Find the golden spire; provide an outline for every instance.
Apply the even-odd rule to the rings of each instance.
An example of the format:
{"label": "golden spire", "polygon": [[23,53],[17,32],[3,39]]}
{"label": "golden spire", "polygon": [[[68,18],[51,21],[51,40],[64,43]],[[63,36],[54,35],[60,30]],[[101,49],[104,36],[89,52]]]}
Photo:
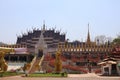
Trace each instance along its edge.
{"label": "golden spire", "polygon": [[88,31],[87,40],[87,44],[90,44],[91,43],[89,30],[89,22],[88,24]]}

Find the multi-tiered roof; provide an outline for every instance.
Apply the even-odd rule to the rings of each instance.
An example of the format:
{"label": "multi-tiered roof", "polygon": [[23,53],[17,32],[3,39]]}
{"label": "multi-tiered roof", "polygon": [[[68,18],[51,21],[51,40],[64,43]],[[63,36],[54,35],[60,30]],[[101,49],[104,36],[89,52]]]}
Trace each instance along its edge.
{"label": "multi-tiered roof", "polygon": [[40,37],[42,30],[44,30],[43,37],[44,37],[44,41],[46,42],[48,48],[57,48],[59,42],[60,43],[64,43],[65,41],[65,34],[61,34],[60,31],[55,31],[55,29],[50,29],[48,30],[44,28],[46,27],[45,24],[43,24],[43,28],[41,30],[37,29],[36,31],[34,28],[32,32],[28,32],[27,34],[23,34],[22,36],[17,38],[17,43],[16,41],[17,44],[26,45],[28,49],[29,47],[29,50],[33,50],[29,52],[34,52],[35,46],[37,43]]}

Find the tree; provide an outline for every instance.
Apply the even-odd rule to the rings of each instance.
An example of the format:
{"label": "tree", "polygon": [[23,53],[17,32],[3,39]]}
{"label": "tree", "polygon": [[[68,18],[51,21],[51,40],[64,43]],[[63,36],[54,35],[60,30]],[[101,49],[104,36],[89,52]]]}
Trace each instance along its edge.
{"label": "tree", "polygon": [[116,38],[113,40],[113,44],[118,45],[116,44],[120,45],[120,38],[118,38],[120,37]]}
{"label": "tree", "polygon": [[112,43],[116,45],[120,45],[120,33],[116,36],[118,37],[114,39]]}
{"label": "tree", "polygon": [[110,44],[113,40],[113,38],[112,37],[107,37],[106,39],[108,43],[109,40]]}
{"label": "tree", "polygon": [[96,36],[95,40],[97,44],[97,45],[108,44],[112,42],[113,40],[113,38],[111,37],[107,37],[104,35],[99,35],[101,36]]}
{"label": "tree", "polygon": [[99,35],[101,36],[97,36],[96,35],[95,40],[98,45],[105,44],[106,40],[106,36],[104,35]]}

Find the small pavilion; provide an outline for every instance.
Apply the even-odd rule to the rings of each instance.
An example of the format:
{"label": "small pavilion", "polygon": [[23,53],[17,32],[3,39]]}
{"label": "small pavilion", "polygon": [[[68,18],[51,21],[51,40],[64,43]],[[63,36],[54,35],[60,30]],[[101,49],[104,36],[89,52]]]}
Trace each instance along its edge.
{"label": "small pavilion", "polygon": [[111,52],[110,57],[107,58],[102,61],[103,62],[98,63],[98,65],[101,65],[101,70],[103,75],[120,75],[120,46],[115,46],[117,47],[113,48],[112,53]]}

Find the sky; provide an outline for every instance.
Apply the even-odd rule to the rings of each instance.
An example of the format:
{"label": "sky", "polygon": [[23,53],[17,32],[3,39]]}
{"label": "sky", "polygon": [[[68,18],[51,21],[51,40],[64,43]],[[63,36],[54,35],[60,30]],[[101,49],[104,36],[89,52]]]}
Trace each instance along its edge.
{"label": "sky", "polygon": [[41,29],[42,24],[43,26],[43,22],[44,20],[47,27],[47,29],[56,27],[56,30],[61,30],[61,33],[66,33],[66,39],[67,37],[70,41],[77,40],[86,40],[87,33],[88,29],[88,22],[89,24],[91,38],[93,41],[95,37],[99,35],[104,35],[108,37],[112,37],[115,38],[116,36],[120,31],[120,0],[0,0],[0,42],[2,42],[12,44],[16,43],[17,37],[17,35],[21,35],[23,33],[27,33],[28,30],[32,30],[32,28],[37,28]]}

